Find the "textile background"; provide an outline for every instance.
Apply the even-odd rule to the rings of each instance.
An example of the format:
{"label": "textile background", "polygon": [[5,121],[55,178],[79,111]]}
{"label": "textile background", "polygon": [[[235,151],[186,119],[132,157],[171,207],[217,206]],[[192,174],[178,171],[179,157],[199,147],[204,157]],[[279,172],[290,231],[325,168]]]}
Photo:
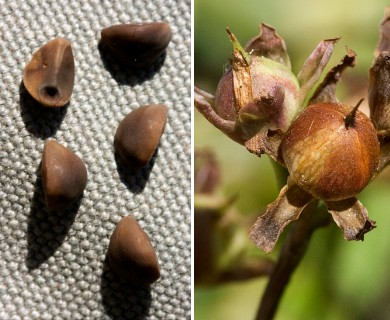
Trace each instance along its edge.
{"label": "textile background", "polygon": [[[0,280],[0,319],[190,319],[191,301],[191,217],[190,210],[191,188],[191,103],[190,94],[191,72],[191,4],[190,0],[122,1],[103,0],[13,1],[0,0]],[[28,94],[22,83],[22,72],[33,53],[48,41],[63,36],[71,41],[76,67],[75,85],[69,105],[61,109],[42,109]],[[147,21],[166,21],[170,23],[173,36],[165,57],[150,69],[132,73],[125,71],[103,51],[98,48],[101,29],[114,24]],[[127,215],[134,216],[148,234],[156,250],[161,269],[161,278],[148,288],[140,288],[121,282],[111,270],[105,259],[110,237],[118,220]],[[157,152],[146,168],[136,173],[129,172],[114,156],[113,138],[120,119],[137,107],[151,103],[162,103],[168,106],[168,121]],[[43,147],[45,139],[54,139],[66,146],[83,159],[88,169],[88,182],[81,200],[64,213],[47,212],[43,201],[40,166]]]}

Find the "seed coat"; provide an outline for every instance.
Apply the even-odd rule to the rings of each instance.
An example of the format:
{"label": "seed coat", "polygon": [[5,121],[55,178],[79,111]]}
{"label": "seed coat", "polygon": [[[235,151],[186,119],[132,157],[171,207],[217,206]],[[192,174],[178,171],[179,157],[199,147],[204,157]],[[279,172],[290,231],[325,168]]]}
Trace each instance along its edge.
{"label": "seed coat", "polygon": [[117,225],[110,239],[108,254],[108,261],[114,272],[124,280],[129,281],[137,285],[147,285],[156,281],[160,276],[160,269],[157,257],[154,249],[148,236],[135,219],[129,216],[123,218]]}
{"label": "seed coat", "polygon": [[148,67],[154,63],[163,53],[168,45],[172,37],[170,25],[165,22],[148,22],[146,23],[137,23],[116,25],[105,28],[101,31],[101,40],[119,60],[120,63],[136,68],[143,68]]}
{"label": "seed coat", "polygon": [[57,38],[48,42],[33,54],[32,58],[27,64],[23,73],[23,83],[27,90],[33,98],[44,106],[49,107],[61,107],[68,103],[70,99],[73,90],[75,74],[75,70],[73,54],[70,42],[66,39],[61,38]]}
{"label": "seed coat", "polygon": [[41,169],[43,188],[46,205],[49,210],[60,210],[64,209],[76,201],[81,195],[86,187],[87,177],[87,171],[84,162],[75,154],[67,148],[53,140],[49,140],[45,144],[42,157]]}
{"label": "seed coat", "polygon": [[167,117],[167,106],[160,104],[155,104],[153,105],[146,105],[132,111],[122,120],[117,129],[114,140],[114,145],[115,149],[124,162],[132,168],[138,169],[146,166],[152,157],[159,143],[161,137],[165,128]]}

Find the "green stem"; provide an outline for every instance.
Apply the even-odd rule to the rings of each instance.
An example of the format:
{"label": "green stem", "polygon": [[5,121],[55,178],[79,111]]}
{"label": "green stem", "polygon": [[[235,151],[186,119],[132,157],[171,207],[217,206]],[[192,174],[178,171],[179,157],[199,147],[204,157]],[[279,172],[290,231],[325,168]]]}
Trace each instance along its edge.
{"label": "green stem", "polygon": [[272,273],[264,293],[256,316],[256,320],[269,320],[274,318],[279,302],[290,279],[306,252],[311,236],[316,229],[329,223],[331,215],[323,214],[322,210],[317,209],[318,201],[312,201],[303,211],[300,218],[296,222],[294,227],[291,231],[282,247],[280,254]]}

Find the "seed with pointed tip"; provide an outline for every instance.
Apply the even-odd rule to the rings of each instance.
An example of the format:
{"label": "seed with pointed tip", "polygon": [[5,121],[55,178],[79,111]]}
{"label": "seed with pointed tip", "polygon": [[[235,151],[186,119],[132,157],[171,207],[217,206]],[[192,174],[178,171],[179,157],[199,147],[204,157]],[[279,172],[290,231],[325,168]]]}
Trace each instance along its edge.
{"label": "seed with pointed tip", "polygon": [[68,40],[61,38],[57,38],[47,43],[34,53],[32,59],[26,66],[24,70],[23,77],[24,86],[33,98],[46,107],[61,107],[68,103],[73,90],[75,73],[74,60],[71,45]]}
{"label": "seed with pointed tip", "polygon": [[146,285],[155,282],[160,276],[160,269],[156,254],[148,236],[135,219],[129,216],[123,218],[117,225],[110,239],[108,254],[108,261],[115,273],[123,279],[138,285]]}
{"label": "seed with pointed tip", "polygon": [[67,148],[55,141],[50,140],[45,143],[43,153],[41,166],[42,174],[43,190],[44,192],[46,205],[49,210],[61,210],[67,207],[78,199],[83,192],[85,188],[87,180],[87,170],[82,160],[75,154]]}
{"label": "seed with pointed tip", "polygon": [[143,23],[125,24],[117,25],[105,28],[101,31],[101,37],[102,43],[106,45],[119,60],[120,63],[128,65],[132,67],[143,68],[150,66],[160,57],[168,45],[171,39],[171,29],[168,23],[164,22],[150,22],[148,23]]}
{"label": "seed with pointed tip", "polygon": [[126,164],[133,168],[138,169],[147,165],[154,153],[158,145],[166,124],[167,114],[167,108],[165,105],[158,104],[154,105],[146,105],[132,111],[122,120],[117,129],[114,140],[114,145],[117,152]]}

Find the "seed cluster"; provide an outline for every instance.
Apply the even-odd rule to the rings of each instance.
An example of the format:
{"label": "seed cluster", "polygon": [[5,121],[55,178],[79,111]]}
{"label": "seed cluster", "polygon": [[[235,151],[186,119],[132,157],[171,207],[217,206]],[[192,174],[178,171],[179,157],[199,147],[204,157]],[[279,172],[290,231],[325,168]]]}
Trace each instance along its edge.
{"label": "seed cluster", "polygon": [[[31,61],[27,63],[23,75],[23,83],[30,95],[38,102],[45,107],[63,107],[69,102],[73,89],[75,74],[74,60],[70,42],[65,39],[57,38],[47,43],[34,53]],[[125,24],[112,26],[101,30],[101,42],[118,61],[122,65],[133,68],[147,68],[154,64],[165,51],[171,39],[171,32],[169,24],[164,22],[153,22],[149,23]],[[108,252],[109,262],[113,270],[123,279],[139,285],[154,283],[160,276],[159,264],[154,250],[149,238],[134,218],[126,217],[119,222],[111,238]],[[86,186],[87,180],[87,171],[84,163],[79,157],[66,147],[53,140],[48,140],[45,144],[42,156],[41,168],[42,180],[46,206],[50,210],[64,210],[80,198]],[[138,170],[148,164],[156,150],[164,130],[167,118],[167,106],[158,104],[143,106],[129,113],[118,126],[114,141],[115,150],[125,163],[133,170]]]}

